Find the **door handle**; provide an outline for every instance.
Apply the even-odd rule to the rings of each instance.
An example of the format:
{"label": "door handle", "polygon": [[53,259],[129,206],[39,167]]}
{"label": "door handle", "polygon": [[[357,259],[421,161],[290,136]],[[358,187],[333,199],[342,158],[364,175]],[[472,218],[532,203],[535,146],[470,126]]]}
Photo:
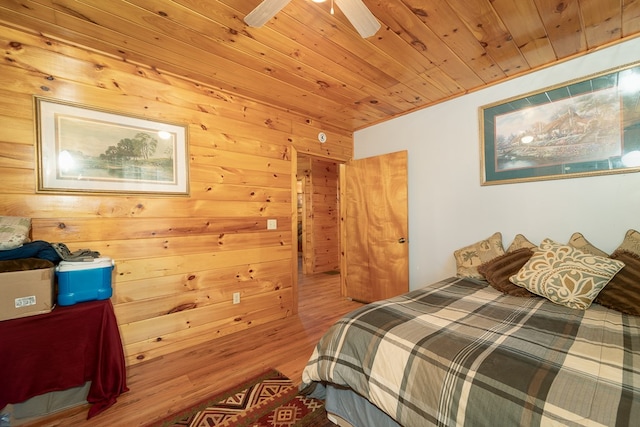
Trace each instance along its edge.
{"label": "door handle", "polygon": [[403,237],[402,237],[398,239],[398,243],[402,244],[406,242],[406,239]]}

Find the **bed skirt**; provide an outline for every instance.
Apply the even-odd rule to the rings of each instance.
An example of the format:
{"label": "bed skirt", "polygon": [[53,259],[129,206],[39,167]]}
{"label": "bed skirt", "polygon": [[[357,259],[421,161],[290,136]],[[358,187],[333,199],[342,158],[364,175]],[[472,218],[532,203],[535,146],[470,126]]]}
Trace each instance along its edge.
{"label": "bed skirt", "polygon": [[[327,384],[325,388],[325,406],[330,420],[341,427],[368,427],[372,426],[381,427],[401,427],[398,423],[366,399],[358,394],[347,388],[336,386],[332,384]],[[338,419],[331,419],[332,415],[338,416]]]}

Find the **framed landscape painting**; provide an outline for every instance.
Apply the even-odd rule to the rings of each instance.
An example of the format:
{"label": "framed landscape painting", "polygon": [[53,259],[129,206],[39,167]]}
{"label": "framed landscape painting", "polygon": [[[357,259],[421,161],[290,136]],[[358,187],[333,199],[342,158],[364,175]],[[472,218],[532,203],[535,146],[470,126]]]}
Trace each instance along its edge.
{"label": "framed landscape painting", "polygon": [[624,67],[489,105],[480,108],[480,116],[482,185],[565,178],[640,171],[640,64]]}
{"label": "framed landscape painting", "polygon": [[35,103],[37,131],[38,167],[38,191],[47,192],[143,193],[169,195],[189,195],[187,127],[145,119],[37,97]]}

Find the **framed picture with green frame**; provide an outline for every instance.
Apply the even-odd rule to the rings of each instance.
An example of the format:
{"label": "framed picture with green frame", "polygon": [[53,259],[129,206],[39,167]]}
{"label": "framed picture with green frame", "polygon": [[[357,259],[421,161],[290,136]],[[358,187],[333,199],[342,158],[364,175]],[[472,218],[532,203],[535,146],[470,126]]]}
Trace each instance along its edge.
{"label": "framed picture with green frame", "polygon": [[481,170],[481,185],[487,185],[599,175],[640,171],[640,63],[635,63],[484,106],[480,108]]}

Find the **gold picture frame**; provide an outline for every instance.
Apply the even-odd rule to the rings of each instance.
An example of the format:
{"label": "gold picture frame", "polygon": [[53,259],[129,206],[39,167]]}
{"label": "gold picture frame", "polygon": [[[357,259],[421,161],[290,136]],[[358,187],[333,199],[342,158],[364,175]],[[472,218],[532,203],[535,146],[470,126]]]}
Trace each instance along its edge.
{"label": "gold picture frame", "polygon": [[184,125],[166,123],[41,97],[34,97],[37,131],[38,192],[145,194],[184,196],[189,195],[188,130]]}

